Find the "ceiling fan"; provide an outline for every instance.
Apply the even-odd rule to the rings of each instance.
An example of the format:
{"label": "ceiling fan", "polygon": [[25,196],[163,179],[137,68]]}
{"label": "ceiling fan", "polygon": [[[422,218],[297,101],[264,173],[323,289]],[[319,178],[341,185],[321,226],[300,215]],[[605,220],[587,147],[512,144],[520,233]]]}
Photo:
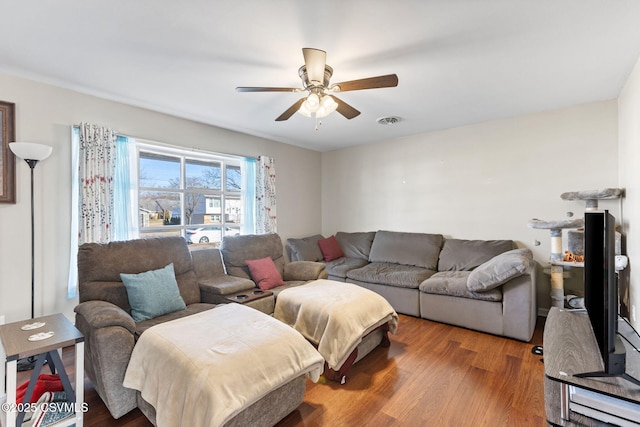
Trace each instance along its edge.
{"label": "ceiling fan", "polygon": [[308,95],[299,100],[274,120],[281,121],[289,119],[294,113],[298,112],[308,117],[314,116],[318,118],[323,117],[336,110],[347,119],[351,119],[359,115],[360,111],[336,97],[333,93],[376,88],[395,87],[398,83],[398,78],[396,74],[392,74],[342,82],[329,85],[333,71],[332,67],[326,64],[326,51],[312,48],[302,48],[305,64],[299,68],[298,72],[303,84],[303,88],[265,87],[237,87],[235,91],[242,92],[308,92]]}

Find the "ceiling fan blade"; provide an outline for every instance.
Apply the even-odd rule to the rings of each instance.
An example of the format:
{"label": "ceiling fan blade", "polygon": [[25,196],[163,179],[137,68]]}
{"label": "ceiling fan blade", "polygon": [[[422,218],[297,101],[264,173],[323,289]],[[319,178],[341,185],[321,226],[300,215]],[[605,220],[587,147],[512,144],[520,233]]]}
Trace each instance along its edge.
{"label": "ceiling fan blade", "polygon": [[322,50],[311,48],[303,48],[303,54],[308,78],[312,85],[322,85],[324,81],[324,74],[326,62],[326,52]]}
{"label": "ceiling fan blade", "polygon": [[284,121],[288,119],[294,114],[298,111],[302,104],[305,100],[305,98],[302,98],[299,100],[294,104],[290,107],[278,117],[274,120],[277,121]]}
{"label": "ceiling fan blade", "polygon": [[347,119],[351,119],[361,114],[359,111],[340,99],[332,95],[328,95],[338,104],[336,110]]}
{"label": "ceiling fan blade", "polygon": [[236,91],[241,92],[298,92],[302,90],[298,88],[271,87],[236,87]]}
{"label": "ceiling fan blade", "polygon": [[398,85],[398,78],[396,74],[385,75],[355,80],[338,83],[331,85],[330,90],[334,90],[340,92],[377,88],[394,87]]}

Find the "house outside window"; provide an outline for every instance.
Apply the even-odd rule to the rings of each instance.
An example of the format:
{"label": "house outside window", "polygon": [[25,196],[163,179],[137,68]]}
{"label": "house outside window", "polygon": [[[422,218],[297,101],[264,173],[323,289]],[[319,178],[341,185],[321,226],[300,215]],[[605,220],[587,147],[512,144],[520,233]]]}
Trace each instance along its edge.
{"label": "house outside window", "polygon": [[238,235],[246,215],[243,211],[242,162],[240,158],[163,147],[138,143],[138,185],[139,229],[141,237],[162,236],[174,234],[184,236],[189,244],[205,244],[218,246],[224,235]]}

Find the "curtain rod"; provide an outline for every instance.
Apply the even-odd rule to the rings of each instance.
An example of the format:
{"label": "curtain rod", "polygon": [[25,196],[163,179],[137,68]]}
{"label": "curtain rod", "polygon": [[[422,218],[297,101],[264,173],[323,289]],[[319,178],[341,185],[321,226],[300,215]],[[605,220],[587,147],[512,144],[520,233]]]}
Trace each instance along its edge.
{"label": "curtain rod", "polygon": [[[145,142],[151,145],[156,145],[161,146],[166,148],[186,150],[190,150],[194,152],[199,152],[216,155],[231,157],[245,158],[257,160],[258,158],[254,156],[249,156],[208,151],[195,147],[185,147],[162,142],[155,141],[144,138],[140,138],[135,136],[122,134],[116,131],[116,135],[118,136],[135,139],[139,141]],[[75,124],[71,126],[75,129],[80,130],[80,125]]]}

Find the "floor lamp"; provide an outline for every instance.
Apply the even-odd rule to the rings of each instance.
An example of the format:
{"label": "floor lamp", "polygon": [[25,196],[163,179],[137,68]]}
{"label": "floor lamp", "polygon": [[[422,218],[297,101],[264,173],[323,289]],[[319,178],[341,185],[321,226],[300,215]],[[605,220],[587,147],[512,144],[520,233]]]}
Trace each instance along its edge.
{"label": "floor lamp", "polygon": [[[19,142],[10,142],[9,146],[12,152],[18,157],[24,159],[30,168],[31,178],[31,319],[35,317],[34,309],[35,277],[34,267],[35,263],[34,224],[34,169],[38,162],[43,160],[49,157],[52,151],[52,147],[43,144]],[[23,371],[32,369],[36,358],[26,358],[18,362],[18,369]]]}

